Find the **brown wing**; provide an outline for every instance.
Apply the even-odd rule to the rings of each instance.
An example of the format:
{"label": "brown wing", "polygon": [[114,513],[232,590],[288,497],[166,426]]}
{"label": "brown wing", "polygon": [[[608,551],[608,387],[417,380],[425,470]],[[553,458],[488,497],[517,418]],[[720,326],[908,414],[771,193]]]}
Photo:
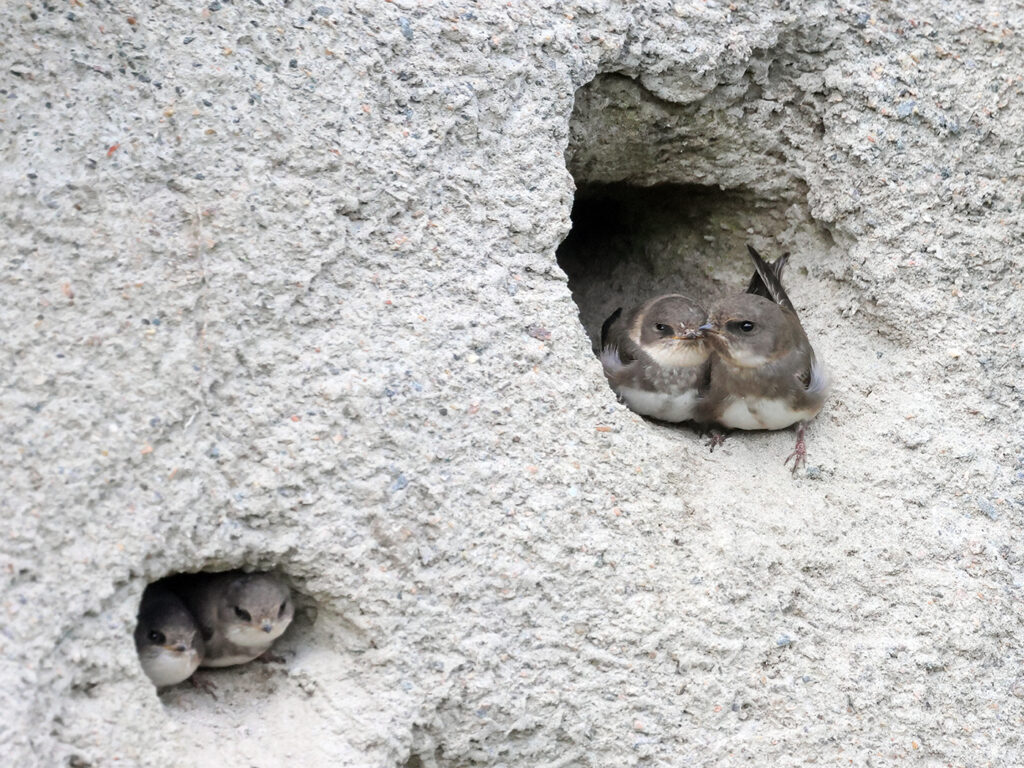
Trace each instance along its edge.
{"label": "brown wing", "polygon": [[601,335],[601,356],[608,349],[614,350],[621,365],[627,365],[641,358],[646,359],[646,355],[629,335],[629,330],[639,308],[632,309],[623,317],[622,308],[618,308],[607,318],[602,326]]}
{"label": "brown wing", "polygon": [[820,408],[827,395],[829,384],[827,372],[819,361],[809,343],[805,341],[790,353],[771,366],[772,369],[766,381],[774,396],[792,398],[793,405],[803,408]]}

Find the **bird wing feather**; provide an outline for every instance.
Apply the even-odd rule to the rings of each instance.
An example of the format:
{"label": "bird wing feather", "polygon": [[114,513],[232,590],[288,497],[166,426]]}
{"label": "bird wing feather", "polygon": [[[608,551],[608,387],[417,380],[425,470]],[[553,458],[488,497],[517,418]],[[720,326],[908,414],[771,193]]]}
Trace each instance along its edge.
{"label": "bird wing feather", "polygon": [[636,377],[638,370],[652,363],[650,357],[630,335],[630,327],[635,316],[635,309],[624,318],[620,307],[606,320],[602,328],[600,358],[606,377],[614,390]]}
{"label": "bird wing feather", "polygon": [[609,338],[613,331],[613,326],[622,314],[622,307],[618,307],[604,322],[601,328],[600,342],[602,351],[609,345]]}
{"label": "bird wing feather", "polygon": [[746,292],[764,297],[789,310],[796,314],[795,309],[782,284],[782,273],[788,261],[789,253],[784,254],[773,262],[767,263],[756,250],[748,244],[748,250],[756,270]]}

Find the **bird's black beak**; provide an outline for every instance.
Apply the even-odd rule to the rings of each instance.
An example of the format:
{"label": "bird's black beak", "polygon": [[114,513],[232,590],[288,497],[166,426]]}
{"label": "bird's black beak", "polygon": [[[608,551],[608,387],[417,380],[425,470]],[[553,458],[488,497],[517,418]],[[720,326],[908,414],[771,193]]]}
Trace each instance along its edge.
{"label": "bird's black beak", "polygon": [[265,633],[269,633],[272,631],[273,627],[272,623],[268,621],[262,622],[261,628]]}
{"label": "bird's black beak", "polygon": [[702,336],[708,333],[717,333],[718,330],[714,323],[710,322],[704,324],[697,329],[701,334]]}
{"label": "bird's black beak", "polygon": [[679,338],[685,340],[697,340],[703,338],[704,334],[700,329],[695,330],[691,329],[687,329]]}

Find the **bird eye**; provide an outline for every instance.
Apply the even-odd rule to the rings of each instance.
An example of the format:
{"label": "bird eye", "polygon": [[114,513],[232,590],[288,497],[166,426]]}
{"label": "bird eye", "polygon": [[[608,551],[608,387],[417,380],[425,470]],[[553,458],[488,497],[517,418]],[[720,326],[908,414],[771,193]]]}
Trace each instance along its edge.
{"label": "bird eye", "polygon": [[279,618],[282,617],[286,609],[287,605],[287,600],[281,603],[278,616]]}
{"label": "bird eye", "polygon": [[148,634],[148,639],[155,644],[163,645],[166,641],[166,637],[163,633],[156,630],[151,630]]}
{"label": "bird eye", "polygon": [[755,327],[753,322],[749,321],[743,321],[740,325],[741,330],[746,333],[751,332]]}
{"label": "bird eye", "polygon": [[655,329],[660,333],[666,333],[670,331],[670,329],[668,325],[660,323],[655,323]]}
{"label": "bird eye", "polygon": [[234,611],[237,617],[247,622],[251,621],[251,614],[247,611],[238,606],[235,606]]}

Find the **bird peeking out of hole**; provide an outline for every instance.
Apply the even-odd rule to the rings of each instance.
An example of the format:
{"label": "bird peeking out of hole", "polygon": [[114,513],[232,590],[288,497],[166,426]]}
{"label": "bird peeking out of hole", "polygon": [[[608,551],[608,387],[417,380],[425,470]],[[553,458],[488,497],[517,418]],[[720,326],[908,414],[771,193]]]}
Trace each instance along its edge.
{"label": "bird peeking out of hole", "polygon": [[[797,423],[797,443],[786,462],[793,461],[793,472],[806,463],[805,424],[819,412],[828,394],[828,378],[810,343],[781,281],[788,254],[768,264],[753,247],[747,246],[756,270],[745,293],[728,296],[712,303],[707,311],[695,300],[679,295],[660,296],[633,309],[622,320],[620,308],[607,319],[602,329],[602,365],[611,386],[628,407],[642,415],[673,422],[691,420],[702,426],[747,430],[779,430]],[[711,449],[725,439],[719,434],[713,434]],[[699,323],[693,319],[703,313]]]}
{"label": "bird peeking out of hole", "polygon": [[170,591],[155,585],[149,585],[145,590],[141,601],[134,636],[136,648],[143,670],[157,688],[178,684],[189,678],[200,664],[204,653],[204,643],[197,623],[182,601]]}
{"label": "bird peeking out of hole", "polygon": [[206,651],[200,665],[204,667],[224,667],[248,662],[268,652],[274,641],[284,633],[294,617],[294,604],[288,587],[277,577],[268,573],[247,574],[235,572],[213,574],[195,574],[187,588],[182,590],[182,597],[201,628]]}
{"label": "bird peeking out of hole", "polygon": [[[198,667],[222,667],[245,663],[262,656],[266,660],[276,660],[267,654],[276,639],[284,633],[294,617],[294,604],[290,589],[280,578],[272,574],[232,571],[219,573],[178,574],[153,583],[145,589],[140,605],[134,638],[142,669],[158,688],[177,684],[192,677]],[[208,681],[197,686],[208,689],[214,686]]]}
{"label": "bird peeking out of hole", "polygon": [[707,319],[707,310],[693,299],[678,293],[653,298],[623,314],[620,307],[603,324],[601,336],[601,362],[610,385],[622,401],[634,412],[664,421],[679,422],[694,419],[697,407],[708,386],[710,348],[700,327]]}

